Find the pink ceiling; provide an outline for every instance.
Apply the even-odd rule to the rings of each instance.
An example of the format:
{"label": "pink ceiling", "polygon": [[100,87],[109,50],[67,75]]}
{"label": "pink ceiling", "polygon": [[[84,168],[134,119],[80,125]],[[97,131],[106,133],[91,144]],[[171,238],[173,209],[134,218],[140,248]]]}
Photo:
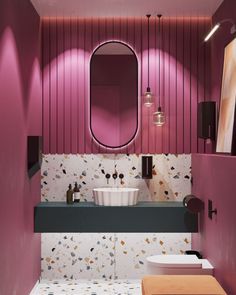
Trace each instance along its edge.
{"label": "pink ceiling", "polygon": [[33,4],[40,16],[50,16],[93,17],[114,17],[143,16],[149,13],[154,14],[161,13],[165,16],[212,16],[223,0],[145,0],[74,0],[30,0]]}

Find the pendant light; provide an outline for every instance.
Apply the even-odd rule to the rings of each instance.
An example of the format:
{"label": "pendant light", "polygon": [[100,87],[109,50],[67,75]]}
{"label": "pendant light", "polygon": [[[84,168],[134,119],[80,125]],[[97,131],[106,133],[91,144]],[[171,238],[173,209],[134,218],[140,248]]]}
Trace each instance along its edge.
{"label": "pendant light", "polygon": [[144,95],[144,105],[147,107],[151,107],[153,103],[153,95],[151,91],[149,81],[150,83],[149,78],[149,57],[150,43],[149,45],[150,39],[150,35],[149,37],[150,31],[150,19],[151,15],[149,14],[146,15],[148,22],[148,85],[146,91]]}
{"label": "pendant light", "polygon": [[161,77],[160,79],[161,71],[160,63],[161,59],[161,19],[162,15],[157,15],[157,16],[159,20],[159,55],[159,95],[158,93],[159,97],[158,96],[159,103],[157,111],[153,115],[153,123],[158,126],[162,126],[165,122],[165,117],[164,113],[161,108]]}

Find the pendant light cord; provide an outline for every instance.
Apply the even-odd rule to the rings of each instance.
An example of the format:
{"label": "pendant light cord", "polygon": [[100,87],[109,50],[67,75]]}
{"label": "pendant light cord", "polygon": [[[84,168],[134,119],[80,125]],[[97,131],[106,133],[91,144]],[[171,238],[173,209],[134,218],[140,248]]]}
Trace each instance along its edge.
{"label": "pendant light cord", "polygon": [[150,89],[150,88],[149,81],[150,83],[149,78],[149,57],[150,43],[150,16],[152,15],[148,14],[146,16],[148,19],[148,89]]}
{"label": "pendant light cord", "polygon": [[158,30],[159,40],[159,104],[158,109],[162,108],[161,107],[160,100],[161,102],[160,96],[161,98],[161,87],[160,89],[161,83],[161,76],[160,78],[161,70],[160,65],[161,55],[161,51],[160,53],[161,47],[161,19],[162,15],[160,14],[158,15],[157,15],[159,19],[159,26]]}

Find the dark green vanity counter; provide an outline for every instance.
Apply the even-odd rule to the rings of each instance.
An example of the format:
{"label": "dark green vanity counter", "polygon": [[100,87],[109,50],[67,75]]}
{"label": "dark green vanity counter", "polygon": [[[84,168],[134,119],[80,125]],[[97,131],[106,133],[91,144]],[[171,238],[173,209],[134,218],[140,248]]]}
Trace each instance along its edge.
{"label": "dark green vanity counter", "polygon": [[136,206],[122,207],[112,207],[98,206],[91,202],[86,202],[69,205],[63,202],[44,202],[37,205],[34,210],[34,217],[35,221],[34,228],[34,232],[180,232],[198,232],[198,215],[189,213],[183,205],[182,202],[139,202]]}

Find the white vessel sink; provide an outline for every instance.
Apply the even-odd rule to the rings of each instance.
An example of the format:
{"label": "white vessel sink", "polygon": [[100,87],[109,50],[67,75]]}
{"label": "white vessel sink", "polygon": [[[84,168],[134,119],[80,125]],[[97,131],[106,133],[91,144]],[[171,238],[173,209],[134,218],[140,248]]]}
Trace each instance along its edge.
{"label": "white vessel sink", "polygon": [[139,189],[135,188],[95,188],[94,190],[93,188],[93,192],[95,203],[96,205],[109,206],[131,206],[137,204],[138,195]]}

